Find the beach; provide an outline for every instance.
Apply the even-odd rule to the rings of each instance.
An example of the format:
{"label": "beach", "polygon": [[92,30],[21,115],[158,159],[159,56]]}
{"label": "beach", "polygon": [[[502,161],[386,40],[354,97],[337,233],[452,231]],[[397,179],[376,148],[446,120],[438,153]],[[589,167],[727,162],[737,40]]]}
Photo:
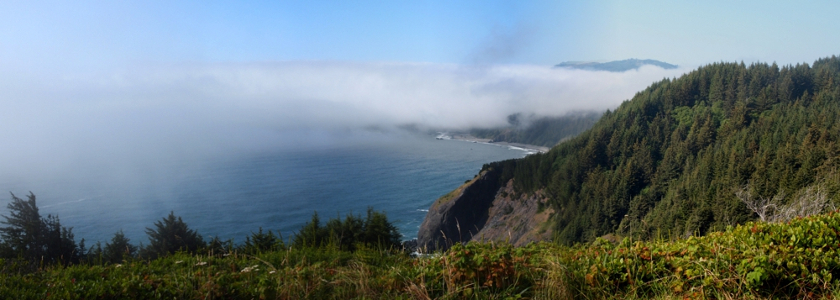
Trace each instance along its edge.
{"label": "beach", "polygon": [[447,133],[447,136],[454,140],[464,141],[469,142],[500,146],[507,147],[512,150],[516,150],[525,151],[529,154],[540,153],[546,153],[551,149],[548,147],[516,143],[500,142],[494,142],[489,139],[483,139],[475,137],[467,133]]}

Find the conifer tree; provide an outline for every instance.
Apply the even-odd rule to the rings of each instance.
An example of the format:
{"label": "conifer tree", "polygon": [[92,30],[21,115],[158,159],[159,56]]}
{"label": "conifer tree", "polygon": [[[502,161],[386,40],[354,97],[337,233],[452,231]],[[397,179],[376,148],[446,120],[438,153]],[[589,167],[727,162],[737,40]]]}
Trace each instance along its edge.
{"label": "conifer tree", "polygon": [[75,242],[72,228],[67,228],[61,225],[58,216],[49,215],[45,218],[41,217],[36,202],[36,196],[30,192],[26,201],[12,194],[12,202],[6,205],[10,212],[10,216],[3,216],[5,220],[0,222],[6,226],[0,228],[0,237],[3,245],[0,249],[2,257],[13,258],[22,258],[32,263],[42,261],[48,263],[60,263],[64,264],[77,263],[82,257],[84,253]]}
{"label": "conifer tree", "polygon": [[265,251],[276,251],[285,248],[282,238],[283,237],[277,236],[270,230],[265,234],[261,226],[256,234],[252,232],[250,236],[246,237],[245,244],[240,248],[244,253],[254,254]]}
{"label": "conifer tree", "polygon": [[105,247],[103,250],[103,258],[106,262],[113,263],[120,263],[126,258],[131,258],[137,253],[137,246],[131,244],[129,239],[125,237],[124,232],[121,230],[115,234],[110,243],[106,243]]}
{"label": "conifer tree", "polygon": [[321,227],[319,218],[317,212],[314,212],[310,222],[306,223],[297,234],[295,234],[293,241],[293,246],[298,248],[309,247],[316,247],[320,246],[324,243],[326,236],[325,230]]}
{"label": "conifer tree", "polygon": [[141,257],[153,259],[180,251],[184,251],[193,253],[205,246],[203,238],[195,231],[189,228],[180,217],[176,217],[172,211],[168,216],[159,221],[155,222],[155,229],[146,227],[146,232],[149,237],[149,245],[143,248]]}
{"label": "conifer tree", "polygon": [[12,201],[7,206],[10,212],[8,216],[3,216],[5,220],[0,222],[7,226],[0,228],[0,235],[7,250],[12,253],[3,253],[5,257],[21,256],[28,259],[32,259],[40,257],[44,255],[44,247],[42,239],[42,230],[44,229],[37,205],[35,195],[30,192],[26,201],[11,193]]}
{"label": "conifer tree", "polygon": [[400,244],[400,235],[396,227],[388,221],[385,213],[375,211],[369,207],[367,211],[367,216],[364,223],[364,229],[361,241],[366,244],[379,247],[390,248],[397,248]]}

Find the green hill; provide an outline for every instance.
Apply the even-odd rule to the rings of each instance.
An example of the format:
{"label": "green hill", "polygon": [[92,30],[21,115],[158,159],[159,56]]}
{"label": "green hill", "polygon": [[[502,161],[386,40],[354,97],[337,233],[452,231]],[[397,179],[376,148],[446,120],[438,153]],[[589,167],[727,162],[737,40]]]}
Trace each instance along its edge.
{"label": "green hill", "polygon": [[840,59],[833,57],[818,60],[811,66],[804,64],[782,67],[767,64],[719,63],[705,66],[676,79],[666,79],[653,84],[613,111],[608,111],[593,128],[543,154],[490,164],[484,167],[502,169],[501,183],[513,179],[516,193],[528,194],[539,191],[548,195],[550,207],[556,212],[552,218],[557,238],[566,243],[589,241],[608,233],[631,234],[641,238],[659,235],[676,237],[708,232],[755,219],[757,215],[746,204],[766,203],[765,207],[778,207],[776,214],[806,203],[809,197],[819,196],[826,201],[817,210],[838,201],[838,177],[840,121]]}
{"label": "green hill", "polygon": [[565,139],[571,138],[593,126],[596,121],[600,118],[601,114],[594,112],[581,112],[553,117],[536,117],[531,120],[523,120],[522,114],[514,114],[509,116],[508,119],[510,126],[502,128],[492,128],[488,129],[478,128],[472,129],[468,132],[474,136],[480,138],[489,139],[493,142],[504,142],[525,144],[549,147],[553,146]]}

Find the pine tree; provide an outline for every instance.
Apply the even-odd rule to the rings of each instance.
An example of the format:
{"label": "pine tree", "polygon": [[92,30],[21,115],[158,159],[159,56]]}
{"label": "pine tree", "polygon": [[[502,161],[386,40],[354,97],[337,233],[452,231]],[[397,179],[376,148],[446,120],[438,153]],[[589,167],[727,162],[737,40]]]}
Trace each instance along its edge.
{"label": "pine tree", "polygon": [[11,193],[12,198],[12,202],[6,205],[10,212],[10,216],[3,216],[5,220],[0,222],[7,226],[0,228],[0,236],[8,253],[3,253],[3,257],[14,257],[19,256],[29,260],[34,260],[42,257],[45,253],[45,246],[42,239],[44,227],[36,203],[36,198],[34,194],[30,192],[26,201]]}
{"label": "pine tree", "polygon": [[266,251],[276,251],[285,248],[282,238],[283,237],[277,236],[270,230],[265,234],[261,226],[257,233],[252,232],[250,236],[246,237],[246,241],[240,250],[249,254],[254,254]]}
{"label": "pine tree", "polygon": [[131,244],[129,239],[125,237],[122,229],[115,234],[110,243],[107,242],[103,250],[103,260],[110,263],[121,263],[124,259],[134,257],[137,251],[137,246]]}
{"label": "pine tree", "polygon": [[311,247],[319,247],[325,242],[326,236],[325,230],[320,225],[320,220],[316,211],[314,212],[310,222],[306,223],[297,234],[295,234],[293,241],[293,246],[298,248]]}
{"label": "pine tree", "polygon": [[180,251],[184,251],[193,253],[205,246],[203,239],[198,233],[187,226],[180,217],[176,217],[172,211],[168,216],[159,221],[155,222],[155,229],[146,227],[146,232],[149,237],[149,245],[143,248],[141,257],[153,259]]}
{"label": "pine tree", "polygon": [[367,211],[367,216],[364,223],[364,232],[360,242],[377,247],[392,248],[399,247],[401,236],[396,227],[388,221],[385,213],[375,211],[369,207]]}

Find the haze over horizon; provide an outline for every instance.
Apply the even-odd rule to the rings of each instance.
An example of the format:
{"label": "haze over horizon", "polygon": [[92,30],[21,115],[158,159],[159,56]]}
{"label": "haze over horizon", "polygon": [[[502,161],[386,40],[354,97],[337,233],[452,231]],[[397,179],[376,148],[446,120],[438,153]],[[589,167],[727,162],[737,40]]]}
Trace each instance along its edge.
{"label": "haze over horizon", "polygon": [[[208,156],[337,140],[348,130],[412,125],[429,128],[461,128],[502,125],[510,113],[560,115],[571,111],[612,109],[655,81],[678,76],[700,65],[722,61],[805,63],[836,53],[840,40],[829,38],[840,23],[832,14],[840,4],[828,1],[785,4],[751,1],[732,3],[721,1],[677,4],[665,1],[636,3],[613,1],[576,3],[547,1],[526,2],[444,1],[410,2],[313,3],[304,1],[233,3],[220,2],[176,3],[160,1],[98,2],[33,1],[0,3],[0,77],[0,138],[11,144],[0,157],[0,166],[7,174],[70,172],[74,166],[88,164],[113,166],[134,158],[144,165],[163,159]],[[550,69],[562,61],[609,61],[629,58],[654,59],[682,66],[674,71],[651,67],[619,73]]]}

